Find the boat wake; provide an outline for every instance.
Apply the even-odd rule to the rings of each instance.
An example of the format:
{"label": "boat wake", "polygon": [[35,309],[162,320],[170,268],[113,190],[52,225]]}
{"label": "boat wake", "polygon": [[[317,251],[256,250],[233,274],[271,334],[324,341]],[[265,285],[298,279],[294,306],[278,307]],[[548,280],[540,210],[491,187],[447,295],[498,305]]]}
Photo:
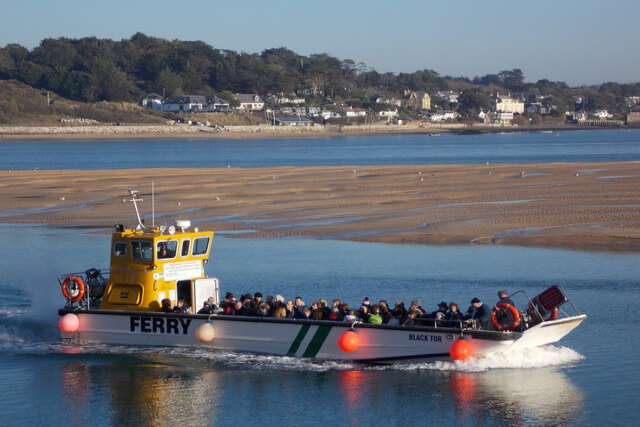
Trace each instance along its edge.
{"label": "boat wake", "polygon": [[465,361],[438,361],[434,362],[402,365],[393,365],[392,369],[409,370],[425,370],[444,371],[467,372],[480,372],[497,369],[526,369],[565,365],[577,362],[584,359],[584,356],[570,348],[566,347],[558,347],[551,345],[541,347],[531,348],[500,354],[493,354],[486,356],[477,358],[473,357]]}

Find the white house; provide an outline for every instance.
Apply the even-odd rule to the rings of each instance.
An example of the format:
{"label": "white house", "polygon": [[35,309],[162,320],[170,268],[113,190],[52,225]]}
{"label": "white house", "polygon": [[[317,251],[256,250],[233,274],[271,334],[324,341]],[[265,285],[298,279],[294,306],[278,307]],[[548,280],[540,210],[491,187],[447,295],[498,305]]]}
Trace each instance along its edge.
{"label": "white house", "polygon": [[163,107],[163,100],[162,96],[156,93],[149,93],[146,97],[142,99],[139,103],[142,107],[148,108],[159,111],[162,111]]}
{"label": "white house", "polygon": [[456,113],[452,111],[442,111],[440,112],[432,113],[429,118],[431,122],[443,122],[447,120],[453,120],[457,117],[457,113]]}
{"label": "white house", "polygon": [[512,98],[509,96],[503,96],[497,93],[495,99],[495,111],[498,112],[517,113],[521,114],[524,113],[524,102],[517,98]]}
{"label": "white house", "polygon": [[378,116],[381,118],[390,118],[397,117],[398,115],[398,110],[396,109],[392,109],[394,110],[386,110],[380,111],[378,112]]}
{"label": "white house", "polygon": [[349,106],[345,106],[347,107],[342,107],[338,110],[344,113],[346,117],[366,117],[367,112],[363,109]]}
{"label": "white house", "polygon": [[448,91],[440,91],[436,93],[437,97],[446,101],[451,104],[452,103],[458,103],[459,93],[451,90]]}
{"label": "white house", "polygon": [[181,113],[190,112],[203,112],[203,103],[201,99],[196,99],[192,96],[180,96],[167,99],[162,106],[162,110],[166,112],[177,112]]}
{"label": "white house", "polygon": [[320,117],[321,116],[326,120],[338,118],[341,118],[341,114],[337,113],[339,112],[328,111],[324,111],[320,113]]}
{"label": "white house", "polygon": [[598,110],[593,114],[600,120],[605,120],[613,118],[613,115],[607,112],[609,111],[606,110]]}
{"label": "white house", "polygon": [[264,102],[260,96],[256,94],[235,94],[235,99],[241,104],[235,109],[239,110],[243,110],[249,112],[256,111],[260,111],[264,109]]}

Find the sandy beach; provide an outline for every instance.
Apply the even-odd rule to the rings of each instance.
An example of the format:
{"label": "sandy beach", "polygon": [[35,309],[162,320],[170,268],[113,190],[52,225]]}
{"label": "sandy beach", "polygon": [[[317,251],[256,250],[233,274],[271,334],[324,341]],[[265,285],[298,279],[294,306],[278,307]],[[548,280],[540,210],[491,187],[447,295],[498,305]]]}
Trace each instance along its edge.
{"label": "sandy beach", "polygon": [[237,237],[311,236],[321,238],[413,244],[509,244],[578,249],[640,251],[640,162],[608,162],[604,163],[584,163],[393,166],[357,167],[303,167],[198,169],[70,170],[0,171],[0,223],[33,223],[72,227],[110,226],[117,222],[131,225],[135,222],[131,204],[122,202],[130,185],[139,190],[144,201],[142,207],[147,224],[151,223],[151,182],[155,188],[155,224],[162,224],[176,218],[191,219],[201,228],[217,230],[238,230]]}

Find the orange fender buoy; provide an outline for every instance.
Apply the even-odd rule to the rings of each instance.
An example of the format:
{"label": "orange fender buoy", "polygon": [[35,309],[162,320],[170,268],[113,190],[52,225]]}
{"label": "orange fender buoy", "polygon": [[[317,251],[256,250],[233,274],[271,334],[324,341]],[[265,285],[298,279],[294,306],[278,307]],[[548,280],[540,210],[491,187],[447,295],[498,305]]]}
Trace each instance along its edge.
{"label": "orange fender buoy", "polygon": [[338,340],[338,345],[341,350],[345,352],[352,352],[356,350],[359,346],[359,339],[358,334],[354,331],[348,330],[341,334]]}
{"label": "orange fender buoy", "polygon": [[[491,322],[496,329],[501,331],[506,330],[514,331],[519,325],[520,323],[520,314],[516,308],[512,305],[507,303],[500,303],[493,308],[491,316]],[[497,312],[504,309],[509,310],[512,314],[513,318],[513,322],[507,325],[503,325],[499,323],[496,316]]]}
{"label": "orange fender buoy", "polygon": [[458,338],[451,347],[449,351],[450,356],[454,360],[465,360],[471,357],[473,353],[473,349],[470,343],[462,338]]}
{"label": "orange fender buoy", "polygon": [[60,331],[67,333],[71,333],[76,332],[79,328],[79,317],[72,313],[67,313],[59,319],[58,324]]}
{"label": "orange fender buoy", "polygon": [[208,342],[212,341],[215,337],[215,329],[210,322],[206,322],[198,327],[195,332],[195,336],[199,341],[204,342]]}
{"label": "orange fender buoy", "polygon": [[80,301],[84,297],[85,291],[85,285],[83,280],[80,276],[69,275],[62,284],[62,292],[66,299],[71,302],[75,302]]}

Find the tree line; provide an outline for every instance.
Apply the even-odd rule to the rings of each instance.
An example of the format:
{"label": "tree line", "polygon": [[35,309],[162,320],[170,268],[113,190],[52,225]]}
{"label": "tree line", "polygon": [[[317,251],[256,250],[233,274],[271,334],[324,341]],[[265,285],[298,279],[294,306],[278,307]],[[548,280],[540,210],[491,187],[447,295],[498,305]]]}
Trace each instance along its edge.
{"label": "tree line", "polygon": [[[380,73],[350,59],[341,60],[325,53],[303,56],[283,47],[265,50],[260,55],[218,49],[200,41],[171,41],[138,33],[120,41],[90,37],[77,39],[59,38],[44,39],[38,46],[30,50],[18,44],[9,44],[0,49],[0,79],[15,79],[34,87],[52,91],[63,97],[84,102],[111,101],[136,101],[147,93],[154,92],[168,97],[184,94],[211,94],[225,91],[244,93],[302,93],[310,99],[328,97],[352,101],[366,107],[372,94],[401,95],[405,89],[431,93],[451,89],[462,92],[458,108],[463,115],[485,107],[488,93],[498,91],[518,92],[531,96],[542,95],[560,111],[571,110],[576,96],[586,96],[589,108],[607,108],[612,111],[622,111],[626,108],[624,97],[640,95],[640,83],[630,84],[606,83],[599,86],[571,88],[564,83],[541,80],[535,83],[525,83],[522,70],[514,69],[471,79],[466,77],[443,77],[434,71],[426,69],[410,73]],[[438,101],[437,106],[445,109],[451,107],[444,101]]]}

